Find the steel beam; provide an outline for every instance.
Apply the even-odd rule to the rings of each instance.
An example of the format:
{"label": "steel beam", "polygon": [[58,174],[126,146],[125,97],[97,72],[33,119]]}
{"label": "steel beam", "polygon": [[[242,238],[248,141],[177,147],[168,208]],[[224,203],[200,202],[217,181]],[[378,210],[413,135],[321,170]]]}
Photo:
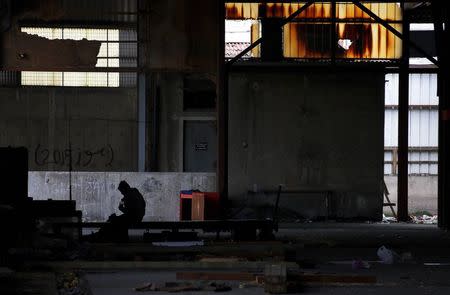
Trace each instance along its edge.
{"label": "steel beam", "polygon": [[224,55],[225,57],[225,3],[223,0],[219,0],[219,6],[217,18],[218,20],[218,33],[219,31],[217,42],[218,49],[217,60],[217,79],[216,83],[217,91],[216,90],[217,98],[216,106],[217,120],[218,145],[216,177],[217,181],[217,191],[219,192],[221,209],[221,218],[225,219],[227,214],[226,208],[228,208],[228,68],[225,62]]}
{"label": "steel beam", "polygon": [[[264,41],[264,36],[262,36],[262,37],[255,41],[245,49],[233,58],[227,62],[228,67],[229,66],[233,64],[238,60],[244,56],[253,49]],[[305,4],[295,12],[285,19],[280,22],[280,26],[283,26],[290,22],[310,6],[317,1],[309,1]],[[225,13],[224,11],[224,15],[225,17]]]}
{"label": "steel beam", "polygon": [[336,0],[332,0],[331,5],[331,36],[332,40],[331,47],[331,61],[334,66],[336,62],[336,55],[338,38],[336,25],[337,27],[336,18],[336,9],[337,7]]}
{"label": "steel beam", "polygon": [[[450,158],[449,152],[450,146],[450,94],[449,90],[450,76],[450,67],[448,52],[450,49],[449,42],[450,34],[449,25],[450,9],[449,4],[443,1],[433,1],[433,14],[435,26],[436,46],[438,57],[442,65],[439,70],[438,75],[438,85],[439,107],[440,116],[439,117],[439,137],[438,192],[438,227],[449,230],[450,226]],[[445,23],[445,31],[442,25]]]}
{"label": "steel beam", "polygon": [[399,32],[386,21],[382,19],[377,15],[369,9],[362,4],[361,4],[359,0],[352,0],[352,3],[374,19],[396,36],[402,40],[404,45],[408,45],[416,50],[425,57],[431,62],[437,66],[439,66],[438,60],[437,60],[432,56],[415,43],[409,39],[409,36],[406,36],[405,32],[408,31],[409,33],[409,27],[407,28],[403,27],[403,34]]}
{"label": "steel beam", "polygon": [[400,66],[399,81],[399,109],[398,114],[399,118],[398,122],[398,179],[397,177],[398,185],[398,211],[397,213],[399,221],[409,221],[408,206],[408,152],[409,110],[409,47],[405,46],[409,40],[409,26],[408,15],[405,11],[402,4],[403,13],[404,27],[404,35],[402,39],[402,57]]}

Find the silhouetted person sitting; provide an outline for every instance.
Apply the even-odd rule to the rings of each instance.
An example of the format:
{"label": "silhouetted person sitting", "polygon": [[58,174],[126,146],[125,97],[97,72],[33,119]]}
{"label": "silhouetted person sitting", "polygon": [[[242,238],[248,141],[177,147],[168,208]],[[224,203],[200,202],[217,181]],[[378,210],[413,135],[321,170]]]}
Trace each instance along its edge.
{"label": "silhouetted person sitting", "polygon": [[115,214],[109,215],[108,224],[103,227],[96,233],[90,236],[89,239],[93,241],[111,240],[116,241],[128,241],[128,230],[129,226],[141,222],[145,214],[145,209],[146,203],[141,193],[135,188],[131,188],[129,184],[125,181],[121,181],[117,189],[122,193],[123,197],[119,205],[119,209],[123,214],[118,216]]}

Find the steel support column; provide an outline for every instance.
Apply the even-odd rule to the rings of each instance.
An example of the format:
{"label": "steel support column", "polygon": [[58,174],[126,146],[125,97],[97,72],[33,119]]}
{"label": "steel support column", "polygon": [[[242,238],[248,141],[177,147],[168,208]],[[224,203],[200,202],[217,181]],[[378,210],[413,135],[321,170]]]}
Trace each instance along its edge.
{"label": "steel support column", "polygon": [[[450,34],[449,25],[450,9],[449,4],[443,1],[433,1],[433,13],[435,28],[437,53],[440,64],[438,75],[439,117],[439,153],[438,184],[438,213],[439,219],[438,224],[440,228],[450,230],[450,137],[450,94],[449,90],[450,76],[449,50],[450,50],[449,42]],[[445,24],[445,29],[442,25]]]}
{"label": "steel support column", "polygon": [[337,4],[335,0],[332,0],[331,5],[331,36],[332,40],[331,41],[331,61],[334,66],[336,63],[336,55],[338,39],[338,34],[336,18],[337,16],[336,7],[337,9]]}
{"label": "steel support column", "polygon": [[217,79],[216,83],[217,89],[216,93],[217,97],[216,107],[217,117],[218,143],[218,154],[216,180],[217,178],[217,189],[220,195],[221,211],[221,217],[226,219],[228,204],[228,72],[228,68],[225,62],[225,1],[221,0],[218,0],[219,9],[217,17],[218,21],[217,28],[218,32],[217,47]]}
{"label": "steel support column", "polygon": [[399,91],[398,134],[398,188],[398,221],[408,221],[409,217],[408,210],[408,144],[409,122],[409,48],[408,44],[409,38],[409,18],[404,8],[402,4],[403,14],[403,22],[402,55],[399,77]]}
{"label": "steel support column", "polygon": [[[138,148],[137,167],[139,172],[143,172],[146,171],[146,163],[147,159],[146,154],[147,128],[146,124],[147,118],[147,93],[146,72],[139,72],[137,76],[138,118]],[[137,50],[138,64],[138,68],[142,68],[145,64],[145,47],[146,17],[141,13],[144,9],[144,3],[140,0],[136,0],[139,13],[137,23],[137,34],[138,46]]]}

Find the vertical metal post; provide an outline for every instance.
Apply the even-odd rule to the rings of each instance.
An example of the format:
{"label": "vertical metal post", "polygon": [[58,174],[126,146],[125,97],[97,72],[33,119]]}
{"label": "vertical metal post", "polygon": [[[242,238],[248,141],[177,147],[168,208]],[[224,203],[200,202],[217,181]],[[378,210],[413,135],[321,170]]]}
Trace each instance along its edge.
{"label": "vertical metal post", "polygon": [[443,159],[440,163],[442,167],[441,180],[444,215],[443,218],[444,228],[448,230],[450,229],[450,150],[450,93],[449,89],[450,77],[450,67],[449,52],[450,48],[449,44],[450,40],[450,4],[445,0],[444,9],[444,15],[445,29],[443,32],[443,45],[441,58],[442,62],[441,65],[442,73],[441,77],[442,83],[442,94],[439,101],[443,103],[440,106],[440,114],[442,145],[441,151]]}
{"label": "vertical metal post", "polygon": [[218,35],[217,54],[217,103],[216,107],[217,117],[218,143],[218,157],[216,174],[217,182],[217,189],[220,195],[221,211],[221,217],[226,218],[226,209],[228,205],[228,73],[228,68],[225,63],[225,0],[218,0],[218,6],[217,24]]}
{"label": "vertical metal post", "polygon": [[400,66],[399,81],[399,106],[398,117],[399,121],[398,126],[398,201],[398,221],[409,221],[408,206],[408,146],[409,118],[409,44],[409,22],[407,13],[404,8],[404,3],[402,3],[403,19],[402,57]]}
{"label": "vertical metal post", "polygon": [[[449,4],[442,1],[432,1],[435,28],[436,46],[439,64],[438,86],[439,106],[439,146],[438,191],[438,224],[440,228],[446,229],[450,229],[450,181],[449,177],[450,169],[450,159],[449,155],[450,143],[450,94],[448,90],[448,86],[450,75],[448,52],[450,48],[448,38],[450,37],[449,30],[449,21],[450,11]],[[445,22],[445,29],[442,27]]]}
{"label": "vertical metal post", "polygon": [[146,135],[147,131],[146,124],[146,75],[143,73],[139,73],[138,76],[138,172],[145,172],[146,154]]}
{"label": "vertical metal post", "polygon": [[150,147],[150,160],[146,171],[158,171],[158,166],[159,130],[159,124],[160,120],[159,111],[159,100],[160,96],[159,89],[159,73],[150,73],[149,76],[149,101],[150,109],[148,113],[148,121],[151,125],[151,135],[147,142],[147,146]]}
{"label": "vertical metal post", "polygon": [[145,49],[144,42],[146,42],[145,34],[146,30],[146,15],[143,13],[145,4],[140,0],[136,0],[137,4],[138,14],[136,27],[137,33],[137,64],[138,68],[137,79],[137,91],[138,103],[137,107],[138,119],[138,163],[137,167],[139,172],[145,172],[146,168],[147,156],[146,158],[147,150],[147,93],[146,72],[141,70],[145,67]]}
{"label": "vertical metal post", "polygon": [[332,0],[331,5],[331,59],[333,66],[336,62],[336,55],[338,38],[338,34],[336,18],[337,15],[336,10],[336,0]]}

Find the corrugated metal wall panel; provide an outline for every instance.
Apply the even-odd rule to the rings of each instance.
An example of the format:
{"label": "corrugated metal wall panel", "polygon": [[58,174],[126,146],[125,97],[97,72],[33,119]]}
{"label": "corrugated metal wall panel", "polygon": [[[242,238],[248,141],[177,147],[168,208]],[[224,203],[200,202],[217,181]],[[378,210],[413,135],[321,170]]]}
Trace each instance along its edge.
{"label": "corrugated metal wall panel", "polygon": [[399,95],[398,88],[398,82],[399,84],[398,74],[387,74],[385,80],[385,104],[388,105],[398,105],[398,93]]}
{"label": "corrugated metal wall panel", "polygon": [[[437,150],[438,144],[438,110],[434,107],[438,105],[437,88],[437,74],[410,74],[410,106],[424,106],[409,110],[409,146],[410,146],[408,170],[410,174],[424,175],[428,174],[436,176],[438,168],[437,163],[438,154]],[[398,111],[396,107],[392,108],[388,107],[385,111],[385,147],[397,147],[398,117]],[[386,74],[385,101],[387,106],[394,106],[398,105],[398,74]],[[393,174],[392,163],[393,152],[390,150],[385,151],[385,163],[385,174]]]}
{"label": "corrugated metal wall panel", "polygon": [[[438,110],[410,110],[409,115],[409,146],[414,147],[438,147]],[[387,109],[389,110],[385,110],[385,147],[394,147],[398,146],[398,110]]]}
{"label": "corrugated metal wall panel", "polygon": [[[256,19],[264,17],[271,17],[284,18],[288,17],[307,3],[304,1],[293,2],[287,3],[244,3],[240,2],[230,3],[226,3],[226,19]],[[363,5],[370,9],[381,18],[388,21],[398,21],[402,19],[401,10],[399,4],[393,3],[364,3]],[[353,4],[348,2],[337,2],[336,12],[337,18],[342,20],[345,19],[370,20],[372,18]],[[308,7],[304,12],[297,17],[297,19],[306,18],[329,18],[331,15],[331,4],[328,2],[317,2]]]}
{"label": "corrugated metal wall panel", "polygon": [[438,147],[437,127],[438,123],[438,110],[410,110],[409,135],[409,145],[415,147]]}
{"label": "corrugated metal wall panel", "polygon": [[438,105],[437,88],[437,74],[410,74],[410,105]]}
{"label": "corrugated metal wall panel", "polygon": [[385,146],[388,147],[393,147],[398,146],[398,114],[397,110],[386,110],[385,113],[385,131],[384,135],[385,139]]}
{"label": "corrugated metal wall panel", "polygon": [[[336,52],[336,57],[344,59],[397,59],[401,57],[401,40],[380,24],[373,22],[370,16],[352,3],[344,2],[338,2],[336,12],[338,20],[336,27],[332,27],[330,19],[331,15],[331,6],[329,2],[324,3],[318,2],[309,6],[290,23],[283,27],[283,53],[285,58],[331,58],[332,49],[332,35],[337,35],[341,45]],[[288,3],[226,3],[226,19],[235,20],[269,18],[287,18],[303,6],[306,2]],[[373,11],[383,19],[389,22],[397,31],[402,32],[402,15],[399,5],[395,3],[367,3],[363,4]]]}
{"label": "corrugated metal wall panel", "polygon": [[[439,102],[437,95],[437,74],[410,74],[409,82],[410,86],[409,90],[410,94],[409,99],[411,105],[428,105],[437,106]],[[385,101],[386,105],[398,105],[398,74],[386,74],[385,95]]]}

